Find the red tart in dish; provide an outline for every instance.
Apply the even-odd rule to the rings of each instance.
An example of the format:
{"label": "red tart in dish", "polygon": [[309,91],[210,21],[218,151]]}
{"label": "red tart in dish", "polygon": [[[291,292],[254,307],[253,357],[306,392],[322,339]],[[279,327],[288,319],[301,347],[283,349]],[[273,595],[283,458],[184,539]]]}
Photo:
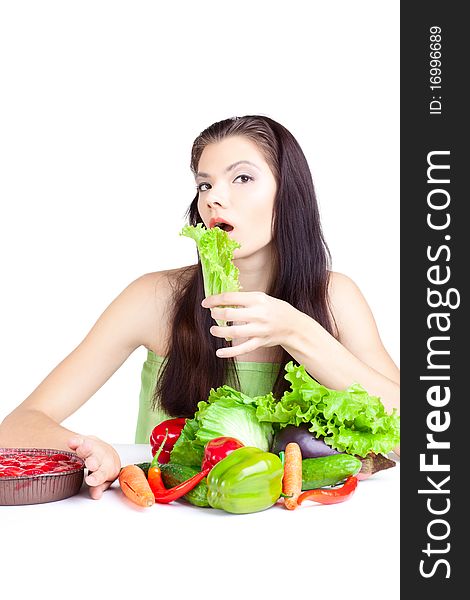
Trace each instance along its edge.
{"label": "red tart in dish", "polygon": [[15,448],[0,448],[0,505],[31,504],[55,501],[64,499],[78,493],[83,482],[85,462],[74,453],[55,449]]}

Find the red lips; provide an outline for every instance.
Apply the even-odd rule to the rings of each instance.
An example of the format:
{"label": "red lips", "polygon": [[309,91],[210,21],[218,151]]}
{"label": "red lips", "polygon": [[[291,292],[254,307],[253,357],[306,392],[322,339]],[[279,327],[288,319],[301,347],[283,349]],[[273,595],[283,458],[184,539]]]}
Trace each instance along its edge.
{"label": "red lips", "polygon": [[220,217],[212,217],[209,223],[209,229],[212,229],[216,224],[217,223],[224,223],[231,226],[233,229],[233,225],[226,220]]}

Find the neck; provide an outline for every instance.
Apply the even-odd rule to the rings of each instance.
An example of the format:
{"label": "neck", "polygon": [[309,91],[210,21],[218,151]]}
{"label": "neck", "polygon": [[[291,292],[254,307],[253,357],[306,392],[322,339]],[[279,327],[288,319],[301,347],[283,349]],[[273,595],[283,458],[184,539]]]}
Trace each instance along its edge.
{"label": "neck", "polygon": [[260,291],[266,293],[270,290],[273,272],[273,259],[271,247],[267,246],[261,251],[247,257],[232,260],[234,264],[239,270],[239,280],[241,287],[241,291]]}

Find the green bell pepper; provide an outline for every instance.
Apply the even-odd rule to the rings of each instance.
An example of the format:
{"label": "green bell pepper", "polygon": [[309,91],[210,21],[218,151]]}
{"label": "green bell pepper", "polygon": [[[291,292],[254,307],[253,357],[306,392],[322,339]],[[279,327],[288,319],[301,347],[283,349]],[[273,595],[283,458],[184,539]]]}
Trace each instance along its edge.
{"label": "green bell pepper", "polygon": [[210,472],[207,478],[208,493],[207,499],[211,507],[238,514],[249,513],[265,510],[275,504],[281,495],[282,489],[283,468],[280,458],[275,454],[252,447],[242,447],[234,451],[215,465]]}

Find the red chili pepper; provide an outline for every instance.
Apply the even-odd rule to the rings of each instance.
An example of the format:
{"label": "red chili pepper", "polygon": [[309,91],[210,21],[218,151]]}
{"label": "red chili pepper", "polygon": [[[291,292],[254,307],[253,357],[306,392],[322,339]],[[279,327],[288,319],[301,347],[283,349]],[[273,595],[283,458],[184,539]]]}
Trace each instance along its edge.
{"label": "red chili pepper", "polygon": [[155,454],[148,470],[147,479],[154,496],[156,503],[169,503],[182,497],[196,486],[209,472],[210,468],[203,470],[191,478],[171,488],[167,489],[164,484],[159,466],[160,456],[167,444],[169,434],[167,430]]}
{"label": "red chili pepper", "polygon": [[301,493],[297,501],[299,505],[305,500],[310,500],[324,504],[332,504],[342,502],[349,499],[353,494],[357,486],[358,480],[356,476],[349,476],[346,480],[342,487],[326,489],[315,489],[306,491]]}
{"label": "red chili pepper", "polygon": [[202,464],[202,470],[208,469],[210,470],[216,464],[236,449],[243,447],[243,443],[236,438],[223,436],[211,440],[205,445],[204,456]]}
{"label": "red chili pepper", "polygon": [[[167,451],[170,438],[170,431],[166,425],[165,432],[158,432],[159,438],[159,444],[156,448],[152,462],[149,468],[147,478],[157,503],[169,503],[182,497],[195,487],[203,479],[207,476],[213,466],[236,449],[243,447],[243,443],[234,438],[228,437],[223,437],[215,438],[206,444],[203,462],[201,471],[189,479],[169,489],[166,489],[161,475],[161,471],[158,464],[168,462],[170,452]],[[168,453],[168,459],[164,461],[161,457],[162,453],[165,459],[165,453]],[[172,420],[160,424],[161,426],[172,421]]]}
{"label": "red chili pepper", "polygon": [[187,480],[171,488],[167,489],[165,487],[161,475],[161,469],[157,466],[149,467],[148,476],[148,481],[155,498],[155,502],[160,503],[169,503],[182,497],[195,487],[209,473],[210,469],[203,470]]}
{"label": "red chili pepper", "polygon": [[186,423],[186,418],[176,418],[163,421],[154,428],[150,436],[150,442],[152,450],[152,456],[156,453],[168,431],[167,439],[160,456],[160,463],[163,464],[168,463],[170,458],[170,454]]}

